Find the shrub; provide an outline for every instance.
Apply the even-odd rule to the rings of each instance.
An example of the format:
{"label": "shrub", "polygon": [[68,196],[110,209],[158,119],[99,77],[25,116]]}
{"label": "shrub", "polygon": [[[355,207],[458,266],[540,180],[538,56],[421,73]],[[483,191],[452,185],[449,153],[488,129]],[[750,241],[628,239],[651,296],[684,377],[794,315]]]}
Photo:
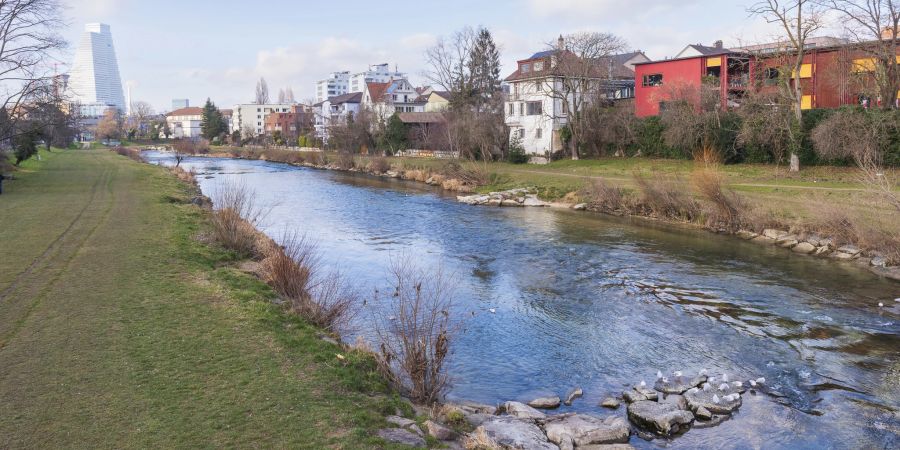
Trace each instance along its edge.
{"label": "shrub", "polygon": [[259,253],[257,242],[259,235],[255,227],[262,219],[264,215],[263,211],[255,205],[253,198],[254,193],[242,184],[228,183],[218,189],[213,197],[215,209],[212,216],[213,237],[226,248],[231,250],[243,257],[254,256]]}
{"label": "shrub", "polygon": [[488,184],[490,179],[490,173],[486,165],[482,165],[472,162],[464,166],[454,162],[447,162],[444,166],[441,171],[448,179],[456,179],[463,185],[475,187]]}
{"label": "shrub", "polygon": [[392,283],[391,294],[383,299],[389,304],[381,317],[378,327],[380,350],[376,355],[379,366],[396,387],[411,399],[420,403],[431,404],[439,400],[449,385],[449,378],[445,370],[445,364],[450,353],[451,341],[458,328],[452,319],[454,281],[440,270],[424,270],[415,266],[410,258],[392,261],[390,272]]}
{"label": "shrub", "polygon": [[636,172],[632,175],[641,193],[640,203],[642,207],[658,217],[689,221],[698,217],[701,209],[697,203],[684,188],[685,183],[679,183],[668,180],[648,180]]}
{"label": "shrub", "polygon": [[528,162],[529,158],[525,151],[524,147],[522,145],[521,140],[518,136],[514,136],[512,140],[509,145],[507,161],[514,164],[523,164]]}
{"label": "shrub", "polygon": [[713,211],[709,216],[706,226],[715,229],[724,229],[732,232],[741,229],[743,218],[744,203],[735,193],[723,190],[723,176],[713,165],[705,168],[694,171],[692,175],[693,184],[699,193],[709,202],[713,205]]}
{"label": "shrub", "polygon": [[580,195],[590,209],[610,213],[618,213],[627,212],[625,195],[622,189],[616,186],[612,186],[602,180],[594,180],[588,184],[581,190]]}
{"label": "shrub", "polygon": [[354,168],[356,163],[354,156],[349,152],[343,151],[338,153],[338,155],[334,163],[337,168],[341,170],[349,170]]}
{"label": "shrub", "polygon": [[391,165],[387,158],[383,157],[376,157],[369,162],[368,166],[368,170],[373,173],[384,173],[391,170]]}

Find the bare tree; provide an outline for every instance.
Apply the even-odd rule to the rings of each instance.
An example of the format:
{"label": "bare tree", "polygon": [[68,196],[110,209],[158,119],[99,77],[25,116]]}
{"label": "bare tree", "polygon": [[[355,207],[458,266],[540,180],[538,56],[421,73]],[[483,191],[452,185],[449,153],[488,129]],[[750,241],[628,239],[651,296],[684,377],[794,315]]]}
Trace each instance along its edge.
{"label": "bare tree", "polygon": [[475,46],[478,34],[472,27],[466,27],[451,35],[449,38],[441,37],[434,46],[426,50],[425,57],[427,68],[424,74],[428,80],[447,91],[451,92],[452,96],[468,96],[474,86],[473,74],[470,69],[471,65],[472,50]]}
{"label": "bare tree", "polygon": [[555,122],[565,123],[570,135],[569,144],[572,160],[579,160],[579,148],[587,131],[586,106],[604,97],[608,79],[612,76],[609,69],[610,57],[623,51],[627,45],[623,39],[611,33],[591,32],[582,32],[560,37],[557,43],[548,45],[553,52],[550,58],[550,67],[547,75],[536,80],[534,84],[541,84],[537,88],[546,91],[553,100],[554,106],[543,113]]}
{"label": "bare tree", "polygon": [[286,96],[284,88],[280,88],[278,94],[278,98],[277,102],[280,104],[284,104],[286,99]]}
{"label": "bare tree", "polygon": [[106,140],[108,144],[111,139],[117,139],[121,137],[123,130],[123,122],[120,112],[115,108],[108,108],[97,124],[95,130],[97,137]]}
{"label": "bare tree", "polygon": [[132,111],[132,119],[138,131],[139,135],[144,136],[146,135],[150,128],[149,120],[154,116],[154,109],[147,101],[138,101],[133,104]]}
{"label": "bare tree", "polygon": [[803,95],[801,79],[801,72],[809,38],[824,26],[823,11],[814,0],[763,0],[750,7],[748,11],[752,14],[761,17],[769,23],[776,24],[783,33],[778,40],[781,47],[778,52],[782,57],[782,66],[778,79],[781,94],[789,103],[794,115],[794,121],[789,132],[791,157],[790,171],[799,171],[799,159],[797,155],[802,142],[802,101]]}
{"label": "bare tree", "polygon": [[872,67],[855,68],[859,71],[871,72],[874,76],[882,108],[896,108],[898,91],[900,91],[900,67],[897,56],[900,49],[900,0],[823,0],[823,4],[840,13],[845,30],[855,42],[860,51],[871,56],[874,60]]}
{"label": "bare tree", "polygon": [[261,77],[256,86],[255,97],[255,104],[269,104],[269,96],[267,83],[265,79]]}
{"label": "bare tree", "polygon": [[0,108],[8,113],[5,117],[6,121],[0,129],[0,141],[6,141],[15,136],[17,128],[14,123],[24,115],[18,113],[23,100],[54,83],[50,61],[55,60],[56,53],[67,45],[57,32],[66,25],[61,19],[61,6],[57,0],[2,0],[0,4],[0,87]]}
{"label": "bare tree", "polygon": [[[285,95],[285,102],[283,103],[295,103],[295,98],[294,93],[291,87],[287,87],[284,91]],[[314,102],[312,103],[307,103],[309,104],[313,104]]]}

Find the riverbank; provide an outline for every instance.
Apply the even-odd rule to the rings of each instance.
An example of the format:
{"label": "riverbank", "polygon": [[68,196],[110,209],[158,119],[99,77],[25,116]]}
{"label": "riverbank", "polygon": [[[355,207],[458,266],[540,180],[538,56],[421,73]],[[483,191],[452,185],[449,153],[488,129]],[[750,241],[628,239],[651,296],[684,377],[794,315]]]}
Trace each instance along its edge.
{"label": "riverbank", "polygon": [[197,192],[161,168],[136,163],[106,150],[42,152],[42,161],[28,160],[0,196],[0,241],[5,242],[0,258],[0,365],[0,448],[96,447],[101,448],[183,448],[190,447],[363,448],[383,445],[376,432],[387,425],[384,416],[400,410],[407,416],[413,411],[392,392],[376,372],[370,357],[319,338],[322,333],[274,304],[274,293],[268,286],[240,270],[235,256],[205,241],[206,212],[190,203]]}
{"label": "riverbank", "polygon": [[[520,196],[518,204],[523,206],[525,198],[516,193],[529,189],[529,205],[572,208],[614,215],[625,215],[694,226],[718,233],[727,233],[762,244],[776,245],[796,254],[831,258],[864,266],[880,276],[900,281],[900,221],[896,220],[897,211],[860,183],[855,169],[844,167],[809,167],[799,174],[790,174],[782,167],[759,165],[717,166],[712,200],[697,192],[697,164],[689,161],[634,158],[609,158],[600,160],[560,161],[544,166],[462,162],[434,159],[356,156],[292,151],[231,148],[226,152],[213,153],[206,156],[260,159],[322,169],[367,173],[372,175],[421,182],[462,194],[479,193],[483,196],[460,196],[461,202],[498,206],[503,195]],[[673,197],[677,204],[652,204],[657,197]],[[609,198],[597,198],[598,191],[615,194],[615,204],[609,204]],[[732,218],[724,224],[719,216],[740,214],[739,220]],[[675,213],[660,210],[679,209]]]}

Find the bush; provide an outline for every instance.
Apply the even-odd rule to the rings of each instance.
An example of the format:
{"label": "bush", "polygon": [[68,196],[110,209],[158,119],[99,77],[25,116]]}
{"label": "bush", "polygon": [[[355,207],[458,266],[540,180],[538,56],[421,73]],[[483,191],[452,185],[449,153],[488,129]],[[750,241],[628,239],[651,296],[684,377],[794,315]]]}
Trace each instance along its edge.
{"label": "bush", "polygon": [[226,248],[235,252],[241,257],[257,256],[260,252],[257,244],[259,234],[255,227],[262,219],[264,215],[263,211],[254,204],[253,192],[241,184],[228,183],[219,188],[213,197],[213,201],[215,208],[211,218],[214,239]]}
{"label": "bush", "polygon": [[580,193],[581,198],[588,204],[589,209],[609,213],[624,213],[628,210],[626,198],[623,190],[616,186],[612,186],[602,180],[595,180],[584,187]]}
{"label": "bush", "polygon": [[723,229],[733,232],[741,229],[743,222],[744,203],[735,193],[723,190],[723,176],[714,165],[694,171],[692,175],[693,184],[699,193],[709,202],[713,205],[713,210],[710,214],[706,226],[716,230]]}
{"label": "bush", "polygon": [[640,205],[654,215],[661,218],[667,218],[679,220],[690,221],[698,217],[701,209],[697,203],[684,188],[684,183],[679,183],[668,180],[648,180],[636,172],[633,177],[641,193]]}
{"label": "bush", "polygon": [[518,136],[514,136],[510,143],[508,151],[507,161],[513,164],[523,164],[528,162],[529,158],[525,151],[524,147],[522,145],[521,140]]}
{"label": "bush", "polygon": [[338,153],[338,155],[334,163],[337,168],[341,170],[349,170],[354,168],[356,164],[354,156],[349,152],[343,151]]}
{"label": "bush", "polygon": [[379,174],[384,173],[391,170],[391,165],[387,158],[383,157],[376,157],[371,160],[368,165],[368,170],[373,173]]}
{"label": "bush", "polygon": [[663,137],[664,127],[659,116],[652,116],[644,118],[638,120],[635,133],[635,147],[632,152],[640,150],[643,155],[667,158],[685,158],[687,155],[678,152],[666,146]]}

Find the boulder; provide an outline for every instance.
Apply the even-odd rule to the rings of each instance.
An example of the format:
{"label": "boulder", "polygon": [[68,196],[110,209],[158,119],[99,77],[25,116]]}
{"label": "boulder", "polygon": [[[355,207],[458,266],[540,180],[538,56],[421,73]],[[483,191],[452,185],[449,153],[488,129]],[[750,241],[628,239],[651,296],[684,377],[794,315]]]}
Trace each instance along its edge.
{"label": "boulder", "polygon": [[786,248],[791,248],[799,243],[797,236],[793,235],[787,235],[780,238],[776,239],[775,244],[781,247]]}
{"label": "boulder", "polygon": [[849,254],[853,256],[857,255],[861,252],[860,248],[854,245],[845,245],[838,248],[837,251],[843,253]]}
{"label": "boulder", "polygon": [[580,448],[586,445],[599,444],[625,443],[629,441],[630,432],[630,426],[624,418],[612,416],[605,419],[579,414],[557,416],[548,419],[544,426],[548,440],[563,447],[567,442],[573,443],[575,447]]}
{"label": "boulder", "polygon": [[773,239],[778,239],[788,235],[788,232],[774,229],[764,229],[762,235],[768,238]]}
{"label": "boulder", "polygon": [[776,239],[767,237],[767,236],[760,235],[756,237],[751,239],[750,242],[767,245],[774,244],[775,240]]}
{"label": "boulder", "polygon": [[684,396],[677,394],[670,394],[662,396],[658,399],[658,403],[668,403],[676,405],[679,409],[686,410],[688,409],[688,406]]}
{"label": "boulder", "polygon": [[830,253],[831,252],[831,248],[826,245],[822,245],[824,246],[819,246],[814,252],[815,257],[816,256],[824,256]]}
{"label": "boulder", "polygon": [[[730,401],[725,399],[726,396],[738,392],[733,390],[724,391],[714,388],[705,391],[701,389],[694,391],[689,391],[683,394],[691,410],[697,410],[701,407],[705,408],[712,413],[719,414],[728,414],[740,407],[742,402],[739,394],[736,399]],[[718,397],[719,402],[717,404],[714,397]]]}
{"label": "boulder", "polygon": [[680,394],[693,387],[698,386],[707,380],[706,375],[698,375],[693,377],[679,376],[668,379],[668,377],[664,383],[663,379],[657,379],[654,385],[655,390],[665,393],[672,394]]}
{"label": "boulder", "polygon": [[580,203],[572,206],[572,209],[575,210],[579,211],[583,211],[587,209],[587,204],[585,203]]}
{"label": "boulder", "polygon": [[607,397],[602,401],[600,405],[607,408],[615,409],[619,407],[620,405],[620,401],[615,398],[611,397]]}
{"label": "boulder", "polygon": [[582,446],[577,449],[581,450],[635,450],[635,448],[629,444],[600,444],[596,445],[590,445]]}
{"label": "boulder", "polygon": [[661,403],[649,401],[639,401],[629,405],[627,409],[628,418],[637,425],[655,433],[666,436],[686,429],[694,419],[693,414],[689,411],[679,409],[676,405],[669,403]]}
{"label": "boulder", "polygon": [[402,428],[406,428],[416,424],[415,420],[408,419],[398,416],[387,416],[386,418],[387,422],[394,424]]}
{"label": "boulder", "polygon": [[517,418],[524,419],[542,419],[546,417],[546,415],[532,407],[519,402],[511,401],[504,403],[504,404],[502,409],[508,414]]}
{"label": "boulder", "polygon": [[645,386],[638,385],[634,387],[634,390],[641,394],[649,400],[656,400],[658,397],[658,392],[655,390]]}
{"label": "boulder", "polygon": [[649,399],[642,394],[632,389],[633,390],[627,390],[623,391],[622,396],[626,403],[633,403],[639,401],[644,401]]}
{"label": "boulder", "polygon": [[523,206],[534,207],[544,207],[549,205],[549,204],[539,199],[536,196],[530,195],[527,196],[522,204]]}
{"label": "boulder", "polygon": [[390,428],[386,429],[382,429],[377,432],[378,436],[390,443],[400,444],[416,448],[426,448],[426,443],[423,438],[405,429],[395,428]]}
{"label": "boulder", "polygon": [[701,406],[695,411],[695,415],[697,419],[702,420],[708,420],[712,419],[713,416],[711,412],[704,407]]}
{"label": "boulder", "polygon": [[879,267],[883,268],[887,266],[887,260],[885,257],[881,256],[876,256],[871,259],[870,263],[872,266]]}
{"label": "boulder", "polygon": [[472,414],[464,414],[465,419],[467,423],[474,427],[480,426],[482,424],[487,420],[496,416],[492,415],[479,413],[474,413]]}
{"label": "boulder", "polygon": [[445,441],[450,440],[456,439],[457,435],[453,430],[447,427],[436,422],[427,419],[424,423],[426,429],[429,435],[439,440]]}
{"label": "boulder", "polygon": [[578,398],[583,396],[583,391],[580,387],[571,390],[566,396],[565,405],[571,406],[574,400]]}
{"label": "boulder", "polygon": [[832,253],[830,257],[841,260],[851,260],[856,258],[858,254],[854,254],[840,251],[835,251],[837,252]]}
{"label": "boulder", "polygon": [[527,405],[534,408],[547,409],[551,409],[556,408],[560,406],[560,398],[557,396],[550,397],[545,397],[537,398],[528,402]]}
{"label": "boulder", "polygon": [[749,240],[757,237],[759,234],[751,231],[745,230],[740,230],[735,234],[739,237],[746,240]]}
{"label": "boulder", "polygon": [[792,248],[792,251],[803,254],[809,254],[815,251],[816,247],[812,243],[808,242],[800,242]]}
{"label": "boulder", "polygon": [[474,431],[476,435],[482,433],[495,442],[502,448],[509,449],[558,450],[558,446],[548,441],[546,435],[538,426],[531,422],[520,420],[511,416],[495,416],[485,422]]}

